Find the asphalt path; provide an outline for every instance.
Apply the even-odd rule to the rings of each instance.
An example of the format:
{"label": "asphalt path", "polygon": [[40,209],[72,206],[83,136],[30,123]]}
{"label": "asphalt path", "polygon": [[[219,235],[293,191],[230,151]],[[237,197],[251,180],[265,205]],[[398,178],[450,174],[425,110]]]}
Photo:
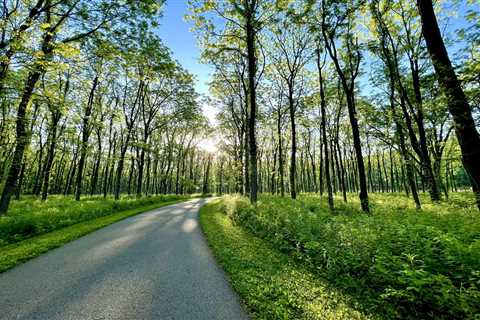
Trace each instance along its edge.
{"label": "asphalt path", "polygon": [[83,319],[94,320],[113,319],[117,320],[184,319],[225,319],[232,320],[248,318],[237,296],[230,286],[224,274],[215,261],[201,231],[198,220],[198,210],[207,200],[197,199],[147,212],[121,221],[96,231],[29,261],[0,275],[0,319],[56,320]]}

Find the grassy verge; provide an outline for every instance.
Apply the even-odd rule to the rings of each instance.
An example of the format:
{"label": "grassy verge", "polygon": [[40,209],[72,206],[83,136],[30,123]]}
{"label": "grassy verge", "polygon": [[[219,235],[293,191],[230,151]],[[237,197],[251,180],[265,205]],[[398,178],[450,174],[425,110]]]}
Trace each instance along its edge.
{"label": "grassy verge", "polygon": [[330,287],[327,282],[316,276],[290,257],[274,249],[271,244],[248,233],[238,226],[233,225],[231,220],[221,212],[222,200],[216,200],[204,206],[200,212],[200,220],[202,228],[217,259],[228,275],[235,290],[239,293],[251,315],[255,319],[368,319],[373,318],[358,311],[352,300],[347,296]]}
{"label": "grassy verge", "polygon": [[248,200],[240,197],[228,197],[224,199],[221,211],[226,213],[235,225],[267,242],[277,250],[293,258],[300,265],[315,274],[315,278],[327,280],[330,286],[356,302],[365,313],[379,315],[384,319],[480,319],[480,220],[476,207],[466,205],[471,199],[460,194],[452,194],[451,198],[457,197],[459,201],[450,201],[437,204],[425,203],[423,211],[414,210],[412,201],[401,195],[372,194],[370,198],[373,215],[360,213],[358,199],[350,198],[348,203],[336,202],[337,210],[333,213],[328,210],[326,200],[314,195],[302,195],[296,200],[266,195],[261,196],[256,207],[249,205]]}
{"label": "grassy verge", "polygon": [[178,195],[164,195],[150,196],[138,198],[131,196],[124,195],[118,201],[111,197],[104,198],[100,196],[83,197],[81,201],[76,201],[72,196],[66,196],[52,195],[45,202],[35,197],[25,197],[19,201],[13,201],[7,215],[5,216],[0,216],[0,247],[6,245],[25,240],[29,238],[43,234],[82,222],[110,215],[119,212],[170,201],[187,199],[189,197]]}
{"label": "grassy verge", "polygon": [[48,233],[15,243],[0,247],[0,273],[12,268],[17,265],[48,251],[61,246],[84,235],[121,220],[150,210],[180,202],[186,199],[184,198],[173,199],[128,210],[123,211],[82,222],[57,230]]}

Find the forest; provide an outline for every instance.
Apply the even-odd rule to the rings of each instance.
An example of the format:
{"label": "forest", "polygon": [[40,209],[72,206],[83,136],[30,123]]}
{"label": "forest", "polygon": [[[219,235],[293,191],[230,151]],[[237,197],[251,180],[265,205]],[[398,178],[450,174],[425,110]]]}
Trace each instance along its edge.
{"label": "forest", "polygon": [[46,200],[50,194],[74,195],[77,201],[84,195],[113,195],[117,200],[122,193],[141,195],[167,193],[191,193],[199,177],[197,162],[204,156],[194,151],[196,139],[207,130],[206,120],[201,113],[194,88],[194,79],[174,58],[153,30],[160,15],[161,4],[157,1],[143,1],[139,4],[127,1],[36,1],[6,1],[3,10],[2,37],[2,67],[1,80],[2,114],[0,127],[2,188],[0,212],[5,213],[12,198],[19,199],[23,193]]}
{"label": "forest", "polygon": [[478,212],[480,208],[479,63],[480,9],[476,1],[331,0],[315,1],[219,1],[192,1],[192,18],[202,50],[202,60],[214,67],[210,100],[218,107],[217,128],[223,133],[218,145],[215,185],[219,193],[241,194],[207,206],[201,216],[203,227],[216,255],[255,318],[348,319],[473,319],[479,315],[479,227]]}
{"label": "forest", "polygon": [[[200,215],[202,227],[213,250],[253,318],[306,319],[326,318],[331,311],[333,319],[381,318],[390,319],[475,319],[480,313],[480,5],[476,0],[189,0],[185,19],[195,36],[201,54],[200,62],[211,67],[208,95],[197,92],[197,78],[178,61],[159,35],[164,6],[179,0],[6,0],[1,4],[0,73],[0,250],[11,251],[36,237],[131,209],[124,215],[43,247],[0,257],[0,272],[100,227],[159,204],[165,205],[196,197],[218,196]],[[318,279],[323,279],[342,294],[330,293],[343,303],[318,306],[319,302],[299,293],[271,274],[259,274],[248,280],[239,261],[247,258],[260,265],[251,273],[266,272],[262,261],[238,249],[242,240],[265,250],[298,266],[313,278],[303,292],[315,291]],[[218,111],[211,120],[202,109],[207,105]]]}
{"label": "forest", "polygon": [[[451,62],[444,45],[455,40],[443,38],[442,32],[429,36],[421,28],[432,30],[446,28],[434,21],[433,5],[427,6],[429,17],[421,19],[415,3],[408,1],[288,1],[281,2],[255,1],[251,4],[251,26],[245,25],[246,17],[233,15],[234,5],[204,1],[196,5],[194,16],[203,47],[203,60],[216,66],[211,88],[214,102],[220,107],[219,126],[225,135],[223,148],[231,161],[224,170],[228,182],[222,188],[248,194],[253,202],[257,192],[288,193],[294,200],[298,192],[326,192],[331,203],[332,194],[359,192],[363,211],[369,212],[368,192],[401,192],[413,198],[418,209],[422,206],[418,196],[419,192],[427,192],[431,202],[438,202],[452,191],[472,189],[478,206],[478,173],[474,158],[478,159],[478,70],[478,6],[465,4],[466,23],[452,35],[456,37],[455,67]],[[253,52],[249,56],[247,32],[252,32],[250,42]],[[251,107],[255,96],[255,109]]]}

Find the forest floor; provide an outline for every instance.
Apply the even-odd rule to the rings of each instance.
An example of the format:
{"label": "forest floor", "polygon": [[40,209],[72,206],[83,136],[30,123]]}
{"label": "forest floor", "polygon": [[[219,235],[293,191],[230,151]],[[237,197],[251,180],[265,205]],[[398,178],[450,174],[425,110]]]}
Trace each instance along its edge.
{"label": "forest floor", "polygon": [[196,199],[154,210],[126,219],[96,231],[29,261],[0,275],[0,319],[45,320],[85,319],[124,320],[138,319],[151,320],[160,319],[213,320],[217,319],[246,320],[247,316],[243,310],[239,299],[228,283],[223,272],[218,266],[199,227],[198,218],[199,208],[206,203],[206,199]]}
{"label": "forest floor", "polygon": [[125,196],[116,202],[113,198],[105,199],[101,196],[85,197],[79,202],[70,197],[58,196],[52,196],[46,201],[42,201],[34,197],[25,197],[19,201],[13,201],[7,216],[0,217],[0,273],[14,267],[19,264],[50,250],[61,246],[84,235],[123,219],[139,214],[146,211],[180,202],[190,198],[190,196],[163,195],[161,196],[144,197],[139,199]]}
{"label": "forest floor", "polygon": [[359,202],[354,195],[349,195],[347,204],[336,198],[336,209],[333,214],[328,210],[326,199],[321,200],[317,195],[301,195],[298,200],[262,195],[256,207],[250,206],[245,198],[228,196],[201,209],[201,223],[216,257],[229,276],[233,285],[244,301],[253,318],[312,319],[476,319],[480,316],[480,216],[474,205],[474,198],[468,193],[451,193],[449,199],[437,204],[430,204],[426,195],[421,195],[424,205],[421,211],[415,210],[413,201],[400,194],[370,194],[372,215],[359,212]]}

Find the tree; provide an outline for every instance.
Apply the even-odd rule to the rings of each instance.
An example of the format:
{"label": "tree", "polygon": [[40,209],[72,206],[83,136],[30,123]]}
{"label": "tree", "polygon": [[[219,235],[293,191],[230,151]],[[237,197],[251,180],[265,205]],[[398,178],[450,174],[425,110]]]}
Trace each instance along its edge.
{"label": "tree", "polygon": [[[359,196],[363,212],[369,212],[367,184],[361,144],[357,113],[355,102],[355,81],[358,75],[359,71],[361,56],[360,48],[358,39],[354,33],[354,15],[360,4],[356,2],[352,4],[342,1],[322,1],[322,11],[321,30],[325,45],[331,59],[332,59],[346,97],[349,116],[352,132],[360,186],[360,191]],[[342,48],[345,53],[340,56],[337,47],[337,43],[340,32],[343,32],[342,39]]]}
{"label": "tree", "polygon": [[47,103],[50,113],[51,119],[48,138],[49,142],[47,157],[47,159],[44,165],[42,199],[42,200],[46,200],[48,195],[49,190],[51,169],[53,164],[54,158],[58,135],[62,133],[63,130],[58,131],[58,126],[64,112],[65,106],[67,102],[67,98],[70,88],[70,73],[67,73],[64,81],[60,74],[58,84],[58,90],[61,91],[60,99],[49,98],[49,95],[45,95],[47,98]]}
{"label": "tree", "polygon": [[[46,0],[43,8],[43,2],[39,2],[30,12],[26,19],[30,22],[32,13],[35,18],[41,13],[43,21],[40,27],[41,31],[38,41],[40,48],[32,48],[38,54],[35,54],[24,84],[17,110],[16,119],[16,138],[14,154],[0,200],[0,214],[4,214],[8,209],[11,197],[17,186],[26,147],[29,143],[29,138],[26,128],[28,124],[28,109],[38,82],[51,66],[56,53],[68,52],[73,44],[83,41],[97,32],[111,30],[118,31],[133,22],[144,25],[146,21],[157,13],[159,3],[152,0],[142,1],[142,5],[137,5],[110,0],[104,0],[96,2],[84,1],[77,1],[73,2],[65,1],[52,2],[51,0]],[[7,70],[10,58],[6,52],[5,57],[5,70]],[[18,30],[22,34],[27,30],[20,26]],[[26,25],[31,26],[31,22]]]}
{"label": "tree", "polygon": [[462,161],[472,183],[472,189],[475,195],[478,208],[480,209],[480,166],[478,165],[480,161],[480,137],[474,122],[469,104],[454,70],[444,43],[436,18],[432,1],[430,0],[418,0],[417,3],[422,22],[422,30],[430,56],[441,86],[447,98],[447,104],[454,121],[456,135],[462,151]]}
{"label": "tree", "polygon": [[302,72],[311,55],[310,44],[311,46],[311,40],[306,28],[296,24],[291,19],[283,18],[282,22],[278,22],[274,30],[273,28],[273,44],[275,52],[270,53],[274,67],[281,78],[285,82],[287,90],[286,95],[287,95],[288,107],[290,117],[291,133],[291,138],[290,191],[292,199],[296,199],[297,195],[296,186],[296,176],[297,172],[296,165],[297,161],[296,156],[297,151],[296,112],[301,102],[300,98],[304,93],[304,85],[302,82]]}
{"label": "tree", "polygon": [[[259,45],[258,34],[270,17],[269,13],[272,7],[271,0],[237,0],[226,2],[213,2],[209,0],[196,0],[191,3],[192,18],[196,20],[198,28],[204,31],[204,54],[211,58],[217,54],[225,51],[236,52],[246,58],[248,97],[247,126],[249,165],[250,200],[253,204],[257,201],[258,185],[257,154],[256,127],[257,115],[257,88],[259,79],[263,72],[263,68],[258,68],[258,54],[261,49]],[[223,26],[213,22],[214,18],[223,20]]]}
{"label": "tree", "polygon": [[330,210],[334,209],[333,195],[332,188],[330,172],[330,161],[328,144],[327,131],[326,126],[327,126],[326,103],[325,90],[324,77],[322,73],[325,65],[325,57],[322,62],[321,56],[321,52],[320,39],[317,40],[316,56],[316,60],[318,73],[319,83],[320,102],[321,124],[321,134],[324,150],[325,180],[327,187],[327,191],[328,203]]}

